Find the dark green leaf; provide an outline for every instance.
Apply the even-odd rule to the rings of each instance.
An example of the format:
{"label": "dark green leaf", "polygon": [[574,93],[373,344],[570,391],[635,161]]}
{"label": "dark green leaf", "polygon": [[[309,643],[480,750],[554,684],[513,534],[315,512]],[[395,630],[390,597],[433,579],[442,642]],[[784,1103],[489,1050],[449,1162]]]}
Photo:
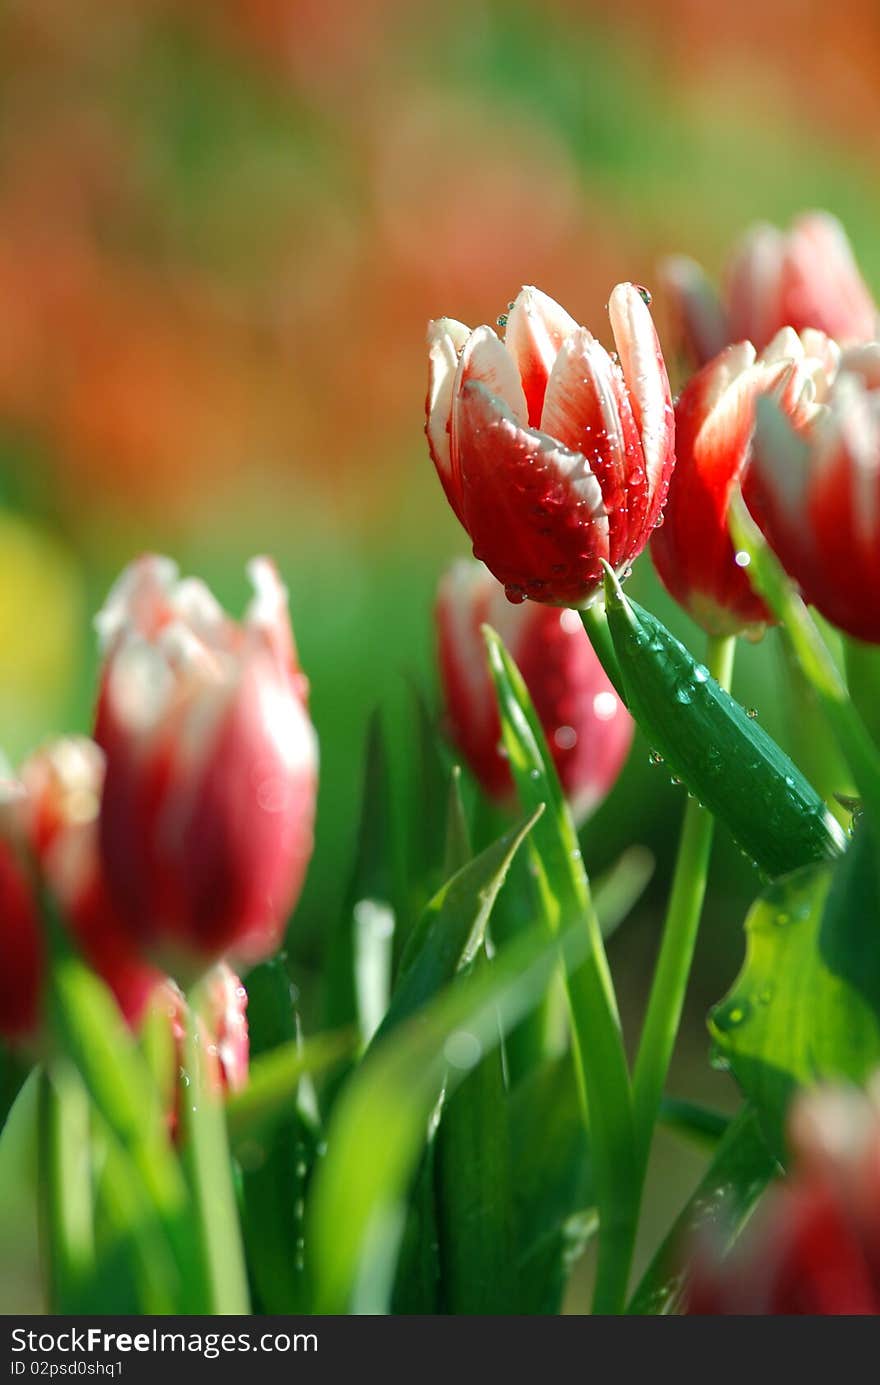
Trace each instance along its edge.
{"label": "dark green leaf", "polygon": [[771,878],[806,864],[839,855],[846,843],[842,829],[803,775],[760,725],[751,718],[651,613],[626,598],[615,578],[606,582],[607,613],[631,712],[656,753],[665,760],[669,769],[731,832],[742,850]]}

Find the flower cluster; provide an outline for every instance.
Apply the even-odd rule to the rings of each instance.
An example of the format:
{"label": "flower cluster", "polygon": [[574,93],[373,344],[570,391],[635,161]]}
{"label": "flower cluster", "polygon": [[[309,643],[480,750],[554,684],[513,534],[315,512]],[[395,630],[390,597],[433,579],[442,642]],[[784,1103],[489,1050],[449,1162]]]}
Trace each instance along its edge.
{"label": "flower cluster", "polygon": [[247,1072],[246,993],[227,960],[250,965],[276,951],[311,855],[318,749],[307,708],[307,684],[298,664],[282,586],[272,563],[258,558],[250,567],[255,596],[242,623],[231,621],[202,582],[179,579],[171,561],[149,555],[132,564],[111,592],[97,623],[104,654],[93,738],[64,738],[36,752],[0,787],[0,1030],[6,1039],[39,1048],[47,1039],[45,996],[51,948],[45,910],[57,916],[75,947],[110,988],[126,1021],[136,1029],[152,1005],[166,1011],[178,1053],[182,1046],[184,1001],[178,986],[202,977],[200,1018],[217,1088],[241,1087]]}

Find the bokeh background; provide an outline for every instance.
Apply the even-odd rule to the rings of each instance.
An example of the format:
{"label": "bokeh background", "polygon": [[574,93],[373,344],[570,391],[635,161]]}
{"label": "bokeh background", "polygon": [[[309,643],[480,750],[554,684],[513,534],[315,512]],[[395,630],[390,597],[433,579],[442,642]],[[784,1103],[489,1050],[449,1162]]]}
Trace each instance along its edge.
{"label": "bokeh background", "polygon": [[[11,759],[60,730],[87,729],[95,670],[91,617],[119,566],[145,547],[169,552],[237,609],[245,597],[243,562],[254,551],[273,552],[290,587],[296,631],[323,748],[317,855],[290,939],[291,964],[307,995],[320,968],[321,944],[341,901],[354,831],[365,720],[378,703],[406,746],[410,681],[433,691],[431,602],[440,567],[467,546],[443,500],[422,441],[426,319],[442,314],[491,323],[524,281],[540,285],[607,340],[607,292],[623,277],[652,286],[659,256],[684,249],[718,271],[733,236],[757,217],[783,222],[803,207],[826,206],[844,219],[869,282],[880,289],[880,12],[872,0],[742,0],[736,7],[697,0],[524,0],[449,0],[442,6],[390,0],[6,0],[0,9],[0,742]],[[586,861],[601,870],[631,841],[646,842],[658,857],[653,886],[611,947],[629,1032],[636,1024],[656,942],[683,795],[638,742],[622,781],[583,836]],[[709,1069],[703,1016],[733,978],[742,950],[741,917],[759,882],[722,836],[672,1089],[726,1106],[736,1102],[727,1077]],[[773,636],[740,657],[736,691],[797,754],[811,739],[784,696],[779,648]],[[647,1236],[666,1224],[699,1172],[699,1158],[659,1142]],[[660,593],[647,559],[639,561],[632,588],[697,649],[700,636]]]}

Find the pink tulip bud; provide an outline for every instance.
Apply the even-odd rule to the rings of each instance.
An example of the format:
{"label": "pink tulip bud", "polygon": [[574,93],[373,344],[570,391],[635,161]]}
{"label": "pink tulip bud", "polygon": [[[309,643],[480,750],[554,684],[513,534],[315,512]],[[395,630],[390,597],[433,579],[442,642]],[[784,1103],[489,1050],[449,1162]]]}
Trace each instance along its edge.
{"label": "pink tulip bud", "polygon": [[844,229],[833,215],[812,211],[798,216],[787,233],[765,223],[752,226],[736,247],[728,267],[724,299],[718,295],[698,264],[684,257],[672,257],[661,266],[661,276],[675,319],[684,353],[694,368],[702,367],[726,345],[746,339],[762,351],[783,327],[790,327],[799,333],[811,327],[846,345],[873,339],[878,331],[877,307],[859,272]]}
{"label": "pink tulip bud", "polygon": [[792,416],[770,399],[759,408],[749,486],[745,493],[748,505],[789,574],[798,582],[804,597],[838,628],[863,641],[880,644],[880,343],[845,350],[830,391],[818,394],[814,403]]}
{"label": "pink tulip bud", "polygon": [[187,975],[229,953],[251,963],[275,951],[302,883],[312,849],[318,749],[306,706],[307,684],[297,662],[287,611],[286,593],[271,562],[254,559],[249,570],[256,594],[242,623],[231,621],[202,582],[179,579],[170,560],[148,556],[137,561],[119,578],[97,622],[105,653],[95,735],[107,755],[107,770],[100,821],[101,850],[111,894],[121,919],[141,943],[164,961],[167,970]]}
{"label": "pink tulip bud", "polygon": [[727,529],[730,498],[741,483],[748,499],[753,485],[750,463],[757,402],[761,396],[773,396],[789,418],[800,418],[809,413],[816,399],[827,397],[841,357],[838,347],[821,333],[807,329],[798,336],[791,328],[782,329],[760,356],[749,341],[728,347],[691,378],[676,403],[676,463],[662,525],[653,536],[651,551],[658,573],[671,594],[709,634],[758,633],[773,616],[750,586],[746,555],[735,554]]}
{"label": "pink tulip bud", "polygon": [[880,1311],[880,1111],[874,1098],[854,1090],[819,1089],[797,1100],[789,1126],[795,1166],[788,1178],[771,1190],[731,1254],[723,1257],[721,1247],[703,1238],[694,1249],[688,1312],[700,1315],[877,1315]]}
{"label": "pink tulip bud", "polygon": [[611,355],[548,296],[529,286],[520,292],[508,315],[503,343],[488,325],[472,331],[450,318],[432,322],[429,332],[430,363],[426,430],[431,454],[450,504],[472,540],[474,552],[501,582],[510,600],[574,606],[588,605],[602,584],[604,559],[622,573],[642,550],[660,516],[674,460],[674,422],[667,375],[644,291],[631,284],[618,284],[608,303],[617,354]]}
{"label": "pink tulip bud", "polygon": [[632,737],[632,721],[601,667],[576,612],[530,603],[512,607],[505,599],[503,590],[483,565],[464,560],[454,564],[441,581],[436,608],[439,664],[449,735],[488,796],[502,802],[513,795],[512,775],[501,744],[501,727],[481,629],[485,622],[497,630],[521,672],[544,730],[563,789],[577,820],[583,820],[610,791],[625,761]]}

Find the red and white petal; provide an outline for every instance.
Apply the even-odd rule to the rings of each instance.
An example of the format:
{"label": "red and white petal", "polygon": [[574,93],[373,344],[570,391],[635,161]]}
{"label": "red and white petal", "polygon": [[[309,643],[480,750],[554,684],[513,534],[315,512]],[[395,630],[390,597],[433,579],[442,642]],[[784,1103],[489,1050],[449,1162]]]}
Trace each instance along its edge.
{"label": "red and white petal", "polygon": [[450,430],[454,385],[460,353],[470,335],[470,329],[455,319],[442,318],[429,323],[428,335],[429,353],[429,378],[426,405],[426,434],[432,459],[451,504],[459,518],[459,498],[452,484],[452,470]]}
{"label": "red and white petal", "polygon": [[645,521],[645,541],[659,516],[665,499],[674,462],[674,438],[675,424],[669,382],[661,348],[650,312],[640,292],[633,284],[623,283],[616,286],[609,299],[609,312],[613,334],[625,383],[629,392],[633,415],[640,434],[646,475],[648,500]]}
{"label": "red and white petal", "polygon": [[745,500],[786,569],[797,581],[803,582],[810,559],[810,538],[807,525],[807,503],[810,481],[810,447],[805,437],[795,430],[777,399],[766,395],[757,401],[751,460],[743,491]]}
{"label": "red and white petal", "polygon": [[526,286],[521,289],[508,316],[505,337],[505,343],[517,366],[528,406],[527,421],[533,428],[540,425],[547,383],[557,355],[563,343],[579,327],[576,321],[552,298],[532,286]]}
{"label": "red and white petal", "polygon": [[662,262],[659,272],[665,295],[671,306],[685,353],[698,369],[718,354],[731,339],[728,317],[716,290],[699,264],[687,256],[674,256]]}
{"label": "red and white petal", "polygon": [[169,621],[174,619],[173,596],[178,577],[178,567],[170,558],[147,553],[129,564],[114,584],[94,622],[102,651],[106,651],[128,632],[138,632],[150,639]]}
{"label": "red and white petal", "polygon": [[727,276],[727,289],[732,339],[749,339],[760,349],[769,342],[784,319],[781,315],[781,285],[785,248],[785,237],[778,229],[768,224],[758,224],[746,233],[733,257]]}
{"label": "red and white petal", "polygon": [[615,566],[627,558],[630,533],[642,531],[647,498],[641,440],[621,373],[600,343],[584,328],[579,328],[561,347],[548,382],[540,430],[586,458],[599,483],[609,521],[610,562]]}
{"label": "red and white petal", "polygon": [[783,275],[783,301],[788,308],[793,325],[799,327],[814,326],[843,343],[867,340],[877,335],[877,309],[860,273],[846,233],[838,219],[825,212],[809,212],[797,218],[787,239]]}
{"label": "red and white petal", "polygon": [[456,402],[456,426],[459,437],[465,524],[473,542],[475,556],[485,562],[515,601],[530,598],[552,604],[582,604],[593,596],[602,578],[601,560],[609,557],[608,520],[599,484],[583,455],[568,450],[543,433],[524,427],[479,381],[466,382]]}

